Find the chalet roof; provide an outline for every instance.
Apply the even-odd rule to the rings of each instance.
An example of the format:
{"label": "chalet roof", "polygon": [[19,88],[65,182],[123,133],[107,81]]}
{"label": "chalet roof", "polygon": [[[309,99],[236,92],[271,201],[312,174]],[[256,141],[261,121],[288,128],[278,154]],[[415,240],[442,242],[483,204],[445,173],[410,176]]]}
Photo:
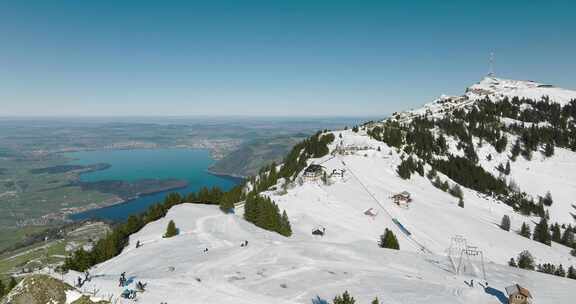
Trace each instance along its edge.
{"label": "chalet roof", "polygon": [[323,168],[323,166],[316,164],[310,164],[305,170],[305,172],[317,172],[322,170]]}
{"label": "chalet roof", "polygon": [[512,285],[505,288],[508,295],[509,296],[516,294],[518,294],[518,293],[528,298],[532,298],[532,296],[529,290],[517,284],[513,285]]}

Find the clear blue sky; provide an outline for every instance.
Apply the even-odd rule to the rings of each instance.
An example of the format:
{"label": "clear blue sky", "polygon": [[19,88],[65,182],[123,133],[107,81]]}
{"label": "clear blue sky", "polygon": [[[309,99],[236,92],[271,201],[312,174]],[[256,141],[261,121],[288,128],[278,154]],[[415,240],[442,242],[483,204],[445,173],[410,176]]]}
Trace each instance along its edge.
{"label": "clear blue sky", "polygon": [[576,89],[576,5],[568,1],[316,1],[256,1],[246,0],[224,1],[55,1],[5,1],[0,2],[0,116],[23,115],[73,116],[146,115],[380,115],[418,106],[443,93],[457,94],[487,73],[489,51],[496,51],[496,72],[502,77],[537,80]]}

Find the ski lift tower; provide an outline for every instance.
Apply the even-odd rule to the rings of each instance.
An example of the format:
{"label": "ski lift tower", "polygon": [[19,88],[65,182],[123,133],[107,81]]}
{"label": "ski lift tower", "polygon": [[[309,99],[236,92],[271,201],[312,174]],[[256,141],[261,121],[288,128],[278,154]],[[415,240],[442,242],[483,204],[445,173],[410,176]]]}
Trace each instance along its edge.
{"label": "ski lift tower", "polygon": [[461,235],[457,235],[451,238],[451,244],[448,250],[448,257],[454,269],[454,274],[461,275],[477,276],[480,271],[482,279],[486,280],[485,264],[482,250],[475,246],[471,246],[467,244],[467,240]]}

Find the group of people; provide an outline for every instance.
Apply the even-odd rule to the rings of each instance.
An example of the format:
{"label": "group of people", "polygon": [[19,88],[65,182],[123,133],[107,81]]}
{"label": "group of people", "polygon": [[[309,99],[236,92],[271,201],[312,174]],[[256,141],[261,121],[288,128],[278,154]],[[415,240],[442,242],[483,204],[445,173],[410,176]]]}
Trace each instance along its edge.
{"label": "group of people", "polygon": [[[147,283],[144,283],[140,281],[139,280],[136,284],[136,290],[132,289],[128,289],[128,288],[124,289],[121,295],[122,298],[131,299],[135,299],[137,294],[137,292],[144,292],[146,288]],[[127,279],[126,276],[126,272],[122,272],[119,279],[119,286],[121,287],[125,287],[130,284]]]}
{"label": "group of people", "polygon": [[247,247],[248,245],[248,240],[246,240],[241,243],[241,247]]}
{"label": "group of people", "polygon": [[77,282],[77,286],[78,288],[82,287],[85,282],[90,281],[90,275],[88,271],[87,270],[84,274],[84,279],[81,278],[83,277],[78,277]]}

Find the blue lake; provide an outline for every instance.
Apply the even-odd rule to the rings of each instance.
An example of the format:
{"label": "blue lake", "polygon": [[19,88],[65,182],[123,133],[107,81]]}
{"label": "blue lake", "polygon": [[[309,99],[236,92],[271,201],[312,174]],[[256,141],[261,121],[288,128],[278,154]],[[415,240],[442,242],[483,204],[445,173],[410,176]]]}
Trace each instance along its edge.
{"label": "blue lake", "polygon": [[138,149],[134,150],[117,150],[91,151],[67,153],[66,156],[74,159],[71,164],[85,165],[99,163],[106,163],[111,165],[109,169],[81,174],[81,180],[89,182],[105,180],[115,180],[134,181],[140,179],[163,179],[172,178],[185,180],[189,183],[187,187],[181,189],[161,192],[144,196],[113,206],[91,210],[69,216],[73,220],[96,219],[103,219],[115,221],[126,219],[129,215],[137,214],[146,210],[150,205],[163,200],[166,195],[171,192],[179,192],[183,194],[197,191],[204,186],[210,187],[217,186],[224,190],[227,190],[241,182],[241,179],[210,174],[207,170],[214,162],[207,150],[173,149]]}

